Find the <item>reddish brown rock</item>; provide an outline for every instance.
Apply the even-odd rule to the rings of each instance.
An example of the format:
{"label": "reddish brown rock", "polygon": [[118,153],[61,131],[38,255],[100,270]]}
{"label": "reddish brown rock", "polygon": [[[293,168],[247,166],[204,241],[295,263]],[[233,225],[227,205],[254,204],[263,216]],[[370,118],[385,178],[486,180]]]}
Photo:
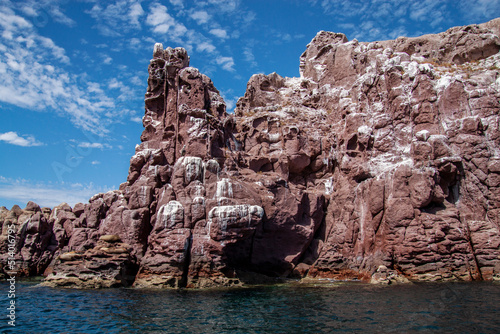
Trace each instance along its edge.
{"label": "reddish brown rock", "polygon": [[104,288],[125,286],[129,286],[134,282],[138,267],[134,257],[130,254],[132,249],[130,245],[124,243],[114,242],[108,242],[102,239],[96,243],[94,248],[83,251],[74,251],[63,253],[58,256],[54,259],[54,267],[44,280],[42,285],[55,287],[86,288]]}
{"label": "reddish brown rock", "polygon": [[[0,247],[1,251],[0,262],[4,273],[15,273],[19,276],[34,276],[43,274],[45,270],[49,265],[52,259],[53,255],[58,249],[58,244],[54,234],[54,230],[49,217],[51,212],[45,208],[43,210],[33,202],[29,202],[24,210],[15,205],[10,211],[3,207],[0,213],[0,218],[2,229],[2,234],[0,237]],[[14,261],[14,266],[9,265],[9,261]]]}

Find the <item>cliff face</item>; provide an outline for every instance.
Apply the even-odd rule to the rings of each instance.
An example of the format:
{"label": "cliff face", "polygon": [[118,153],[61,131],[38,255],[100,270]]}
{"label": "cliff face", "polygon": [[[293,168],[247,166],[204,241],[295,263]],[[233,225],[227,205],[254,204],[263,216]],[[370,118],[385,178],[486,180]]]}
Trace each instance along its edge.
{"label": "cliff face", "polygon": [[[300,58],[301,78],[284,78],[276,74],[252,76],[234,114],[226,114],[225,103],[209,78],[190,66],[186,50],[166,48],[157,43],[150,65],[141,142],[131,160],[128,178],[119,190],[93,196],[88,203],[42,210],[32,202],[26,209],[1,210],[0,217],[4,227],[0,247],[7,252],[6,226],[11,223],[17,226],[17,260],[24,275],[46,274],[45,284],[99,287],[132,283],[136,286],[200,287],[237,284],[265,277],[291,277],[363,279],[386,283],[395,280],[500,280],[500,40],[500,18],[481,25],[453,28],[441,34],[371,43],[349,42],[343,34],[320,31]],[[6,268],[7,255],[0,258]]]}

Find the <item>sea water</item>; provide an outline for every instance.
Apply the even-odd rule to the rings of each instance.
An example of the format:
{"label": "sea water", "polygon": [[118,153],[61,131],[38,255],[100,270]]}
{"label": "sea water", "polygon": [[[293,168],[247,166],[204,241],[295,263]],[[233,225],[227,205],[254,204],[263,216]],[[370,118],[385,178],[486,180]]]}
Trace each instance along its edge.
{"label": "sea water", "polygon": [[41,287],[34,283],[17,281],[16,292],[15,328],[8,325],[8,283],[0,282],[0,332],[5,333],[335,333],[500,333],[500,284],[490,283],[421,283],[387,286],[376,286],[360,283],[334,283],[314,285],[288,284],[242,288],[205,290],[159,290],[126,288],[95,290],[81,290]]}

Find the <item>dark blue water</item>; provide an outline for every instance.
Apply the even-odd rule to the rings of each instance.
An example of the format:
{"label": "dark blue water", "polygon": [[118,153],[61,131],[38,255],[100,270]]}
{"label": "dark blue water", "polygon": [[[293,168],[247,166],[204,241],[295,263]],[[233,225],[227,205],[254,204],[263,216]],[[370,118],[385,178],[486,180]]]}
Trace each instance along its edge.
{"label": "dark blue water", "polygon": [[336,332],[365,333],[500,333],[500,284],[486,283],[418,284],[383,287],[351,283],[317,287],[293,284],[228,290],[188,291],[119,289],[97,290],[71,290],[40,287],[32,283],[17,283],[16,316],[16,327],[7,326],[8,284],[0,283],[0,314],[0,328],[2,333],[329,333]]}

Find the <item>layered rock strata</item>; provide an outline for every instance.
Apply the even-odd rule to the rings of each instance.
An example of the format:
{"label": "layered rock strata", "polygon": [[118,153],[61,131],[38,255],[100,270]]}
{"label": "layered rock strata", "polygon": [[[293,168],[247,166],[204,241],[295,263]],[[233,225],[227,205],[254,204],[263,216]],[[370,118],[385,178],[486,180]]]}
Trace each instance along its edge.
{"label": "layered rock strata", "polygon": [[[95,287],[133,284],[139,287],[200,287],[241,284],[262,277],[362,279],[385,283],[412,280],[500,280],[500,38],[500,18],[484,24],[453,28],[441,34],[368,43],[347,40],[346,35],[322,31],[316,35],[300,58],[300,78],[285,78],[276,74],[252,76],[234,114],[227,114],[224,101],[210,79],[189,65],[189,58],[184,48],[166,49],[157,44],[150,64],[141,142],[130,162],[128,179],[118,190],[93,196],[88,203],[43,210],[31,202],[26,209],[1,210],[0,217],[4,227],[0,247],[6,250],[6,224],[17,225],[17,258],[24,275],[46,274],[45,284]],[[6,254],[0,260],[6,266]]]}

